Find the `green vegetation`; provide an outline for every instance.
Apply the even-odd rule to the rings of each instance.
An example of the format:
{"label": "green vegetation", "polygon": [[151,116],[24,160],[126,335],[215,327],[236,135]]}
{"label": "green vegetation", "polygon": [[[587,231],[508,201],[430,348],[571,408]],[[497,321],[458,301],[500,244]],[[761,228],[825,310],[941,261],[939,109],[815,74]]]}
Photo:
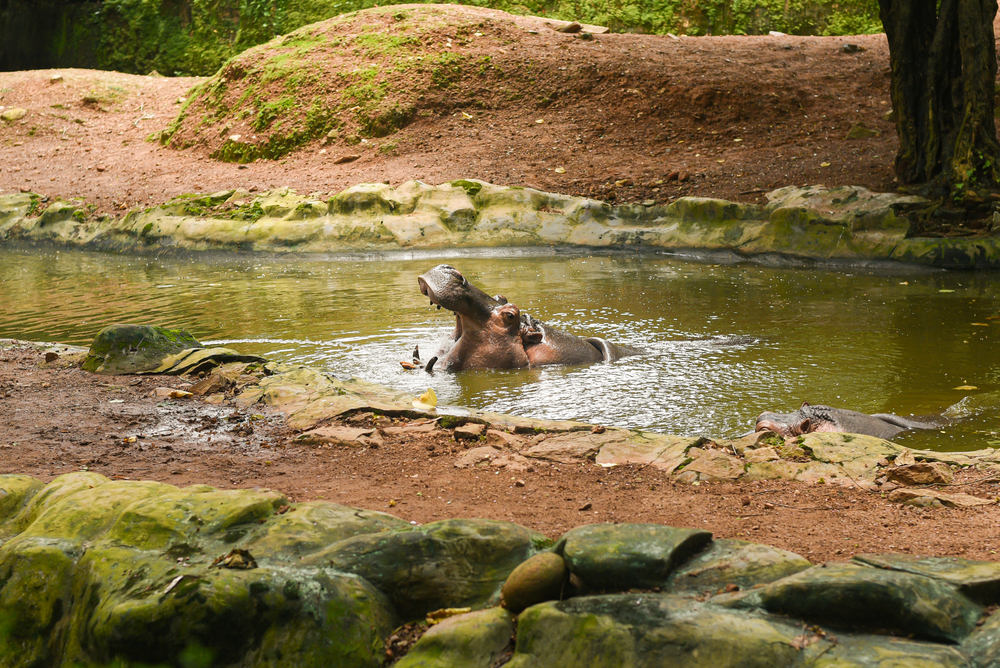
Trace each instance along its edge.
{"label": "green vegetation", "polygon": [[[363,9],[394,4],[394,0],[342,0],[334,3],[327,0],[102,0],[93,12],[93,3],[69,4],[44,38],[23,46],[54,57],[53,67],[92,67],[144,74],[154,71],[167,75],[209,75],[230,57],[308,24]],[[494,8],[517,14],[529,14],[607,26],[617,32],[696,34],[763,34],[773,30],[796,34],[834,35],[881,32],[877,0],[567,0],[470,0],[467,4]],[[352,46],[370,56],[391,54],[412,43],[413,38],[370,34],[355,38]],[[285,45],[306,51],[322,43],[322,38],[306,33],[285,41]],[[386,8],[398,22],[408,19],[408,10]],[[19,18],[0,14],[0,29],[9,29],[5,22]]]}

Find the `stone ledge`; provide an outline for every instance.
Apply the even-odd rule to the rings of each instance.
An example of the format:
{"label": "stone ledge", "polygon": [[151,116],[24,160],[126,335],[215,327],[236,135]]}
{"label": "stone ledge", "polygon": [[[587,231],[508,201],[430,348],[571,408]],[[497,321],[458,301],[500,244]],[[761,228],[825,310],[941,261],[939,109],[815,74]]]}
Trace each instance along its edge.
{"label": "stone ledge", "polygon": [[285,253],[387,251],[411,248],[574,246],[586,248],[727,250],[746,255],[778,253],[824,261],[896,261],[955,269],[1000,269],[1000,237],[960,239],[906,238],[910,222],[894,213],[898,207],[920,201],[917,197],[872,192],[858,186],[785,188],[770,192],[765,206],[694,197],[681,198],[667,205],[611,205],[600,201],[471,180],[458,180],[434,186],[411,180],[394,189],[384,184],[360,184],[325,199],[299,195],[286,188],[253,195],[243,190],[184,196],[150,209],[132,211],[121,218],[89,219],[83,200],[53,203],[40,212],[40,198],[32,193],[0,195],[0,244],[45,242],[64,246],[137,252],[229,250]]}

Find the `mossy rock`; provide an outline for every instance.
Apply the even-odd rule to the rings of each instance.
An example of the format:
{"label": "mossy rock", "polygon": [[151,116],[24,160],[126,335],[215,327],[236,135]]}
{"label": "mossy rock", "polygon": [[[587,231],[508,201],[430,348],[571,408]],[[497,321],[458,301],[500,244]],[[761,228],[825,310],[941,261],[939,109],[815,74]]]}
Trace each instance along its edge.
{"label": "mossy rock", "polygon": [[595,524],[576,528],[568,532],[560,539],[555,551],[561,551],[571,572],[579,577],[591,590],[624,591],[635,588],[650,588],[665,585],[672,571],[708,545],[712,538],[711,533],[703,530],[677,528],[652,524]]}
{"label": "mossy rock", "polygon": [[186,349],[204,347],[190,333],[180,329],[171,329],[155,326],[127,324],[116,324],[105,328],[97,335],[91,345],[89,353],[82,366],[84,370],[106,374],[127,374],[151,371],[159,367],[165,358]]}
{"label": "mossy rock", "polygon": [[405,657],[395,664],[395,668],[493,668],[510,643],[515,629],[512,615],[504,608],[490,608],[449,618],[430,628],[412,647]]}
{"label": "mossy rock", "polygon": [[516,524],[490,520],[456,519],[431,523],[411,530],[362,535],[333,544],[325,551],[302,560],[303,564],[329,567],[365,578],[387,594],[405,620],[420,619],[429,612],[446,607],[464,607],[481,608],[497,603],[502,585],[516,567],[549,543],[545,537]]}
{"label": "mossy rock", "polygon": [[7,521],[15,516],[28,501],[44,488],[44,484],[40,481],[25,475],[10,474],[12,475],[0,475],[0,535],[2,535],[2,530]]}
{"label": "mossy rock", "polygon": [[939,580],[920,575],[866,567],[858,565],[833,563],[815,567],[775,582],[760,591],[759,600],[762,607],[769,612],[797,617],[811,623],[828,624],[845,628],[875,628],[910,637],[948,643],[960,642],[973,630],[982,609],[952,587]]}

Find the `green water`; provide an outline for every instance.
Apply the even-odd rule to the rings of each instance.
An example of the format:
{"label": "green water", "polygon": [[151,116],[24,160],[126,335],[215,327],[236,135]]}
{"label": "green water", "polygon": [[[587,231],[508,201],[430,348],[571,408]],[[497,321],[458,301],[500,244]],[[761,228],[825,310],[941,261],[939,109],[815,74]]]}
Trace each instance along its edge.
{"label": "green water", "polygon": [[[0,337],[85,344],[103,327],[113,322],[136,322],[186,328],[204,343],[218,343],[277,359],[314,365],[417,393],[434,386],[442,403],[555,419],[572,419],[672,433],[724,437],[751,430],[756,415],[765,410],[788,411],[807,401],[871,412],[934,415],[970,395],[1000,390],[1000,361],[995,353],[1000,327],[995,274],[913,272],[901,267],[877,271],[857,267],[809,268],[727,263],[724,256],[692,261],[661,255],[404,254],[388,257],[323,257],[291,258],[212,256],[153,258],[74,252],[0,250]],[[524,310],[560,328],[642,348],[646,353],[611,364],[452,374],[404,370],[400,365],[418,344],[425,361],[454,323],[449,313],[432,309],[417,289],[416,276],[442,261],[453,265],[489,294],[502,293]],[[1000,444],[1000,416],[990,408],[936,431],[913,434],[898,440],[916,447],[965,450]],[[757,336],[756,343],[721,346],[712,337]],[[968,384],[978,390],[953,389]]]}

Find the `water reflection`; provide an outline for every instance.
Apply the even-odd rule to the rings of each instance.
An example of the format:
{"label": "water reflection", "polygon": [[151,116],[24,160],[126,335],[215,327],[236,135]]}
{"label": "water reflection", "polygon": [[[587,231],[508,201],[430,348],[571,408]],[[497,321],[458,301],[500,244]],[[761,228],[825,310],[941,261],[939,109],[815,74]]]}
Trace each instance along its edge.
{"label": "water reflection", "polygon": [[[1000,368],[992,347],[1000,323],[993,274],[885,272],[854,268],[835,270],[692,262],[661,255],[530,255],[468,257],[453,253],[448,261],[489,294],[501,293],[535,316],[574,333],[592,335],[644,349],[646,353],[606,365],[429,375],[400,368],[417,344],[426,360],[453,325],[452,315],[431,308],[416,288],[416,276],[443,260],[429,254],[370,259],[357,257],[288,258],[215,256],[152,258],[73,252],[0,250],[0,336],[85,344],[107,323],[130,321],[186,328],[202,341],[229,344],[247,352],[323,367],[417,393],[433,385],[442,402],[551,419],[575,419],[682,434],[724,436],[748,430],[762,410],[788,411],[806,400],[873,412],[926,415],[938,413],[971,392],[952,388],[973,384],[982,392],[1000,389]],[[982,416],[939,434],[914,435],[920,445],[954,449],[976,448],[998,439],[994,417]],[[757,337],[751,345],[721,346],[711,338],[736,335]]]}

